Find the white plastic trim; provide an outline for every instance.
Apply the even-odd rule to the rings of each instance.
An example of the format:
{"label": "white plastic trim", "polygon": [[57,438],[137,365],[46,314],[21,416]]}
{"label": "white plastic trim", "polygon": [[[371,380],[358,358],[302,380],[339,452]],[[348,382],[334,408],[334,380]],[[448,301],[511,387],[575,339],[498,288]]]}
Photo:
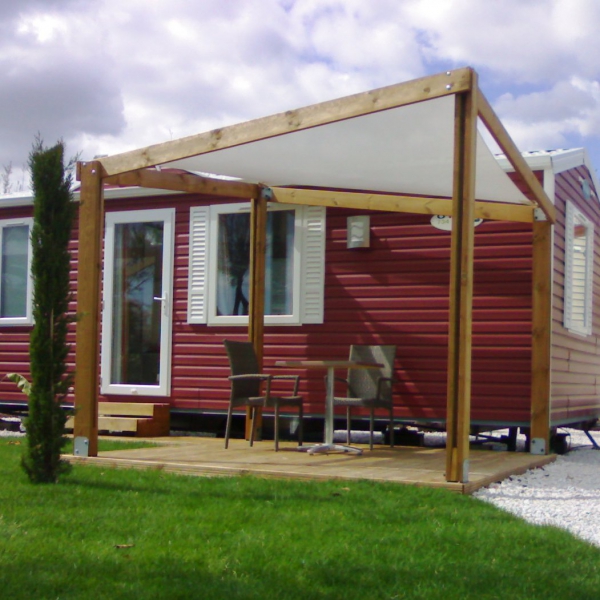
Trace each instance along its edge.
{"label": "white plastic trim", "polygon": [[[31,270],[32,258],[31,233],[33,222],[33,218],[23,218],[19,219],[8,219],[0,221],[0,249],[2,248],[2,237],[6,228],[18,226],[27,226],[29,231],[28,240],[27,273],[26,311],[24,315],[20,317],[0,317],[0,327],[7,326],[25,326],[33,324],[32,308],[33,288],[33,282]],[[0,262],[2,258],[0,250]]]}

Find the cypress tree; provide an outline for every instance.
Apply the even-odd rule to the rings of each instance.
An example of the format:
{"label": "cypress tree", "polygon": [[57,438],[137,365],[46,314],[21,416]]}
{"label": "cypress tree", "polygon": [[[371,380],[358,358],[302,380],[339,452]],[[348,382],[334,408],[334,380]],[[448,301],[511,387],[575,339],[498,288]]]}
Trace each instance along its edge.
{"label": "cypress tree", "polygon": [[34,197],[34,221],[31,236],[32,248],[33,304],[34,325],[30,339],[31,386],[29,397],[29,412],[26,420],[27,444],[22,460],[22,466],[33,483],[54,483],[70,466],[61,459],[61,451],[68,440],[63,433],[67,416],[61,405],[73,381],[73,375],[67,368],[68,345],[67,340],[68,325],[73,319],[67,311],[71,295],[69,285],[70,259],[68,247],[75,210],[71,189],[72,177],[64,163],[64,145],[62,141],[50,148],[45,148],[41,140],[37,139],[30,154],[29,161]]}

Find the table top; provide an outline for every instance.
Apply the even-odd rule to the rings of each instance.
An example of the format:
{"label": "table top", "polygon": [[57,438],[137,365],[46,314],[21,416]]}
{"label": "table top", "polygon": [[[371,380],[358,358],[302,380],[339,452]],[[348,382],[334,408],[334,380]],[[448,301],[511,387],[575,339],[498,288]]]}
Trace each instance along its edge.
{"label": "table top", "polygon": [[347,369],[352,368],[381,368],[385,365],[378,363],[344,360],[280,360],[275,363],[275,366],[279,367],[298,368],[315,369],[332,368],[343,368]]}

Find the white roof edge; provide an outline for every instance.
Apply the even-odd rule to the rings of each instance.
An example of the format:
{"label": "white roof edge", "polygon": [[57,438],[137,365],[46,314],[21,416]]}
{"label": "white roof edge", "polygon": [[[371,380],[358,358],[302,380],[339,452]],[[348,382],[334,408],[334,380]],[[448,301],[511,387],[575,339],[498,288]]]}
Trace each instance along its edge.
{"label": "white roof edge", "polygon": [[[585,165],[592,173],[593,169],[588,154],[584,147],[571,149],[561,149],[549,151],[544,151],[522,152],[523,157],[532,170],[540,170],[550,168],[557,174],[578,166]],[[514,171],[512,166],[504,154],[495,154],[496,158],[503,169],[508,172]]]}
{"label": "white roof edge", "polygon": [[[551,169],[554,175],[556,175],[576,167],[583,166],[587,167],[595,189],[600,198],[600,183],[585,147],[569,149],[560,149],[549,151],[522,152],[522,156],[532,170],[542,170]],[[501,167],[507,172],[512,172],[514,169],[504,154],[497,154],[496,158]]]}
{"label": "white roof edge", "polygon": [[31,205],[33,202],[33,196],[31,191],[20,192],[7,194],[0,194],[0,208],[5,208],[25,206]]}
{"label": "white roof edge", "polygon": [[[106,200],[129,198],[154,196],[180,194],[181,192],[157,189],[150,188],[130,187],[125,187],[121,188],[109,188],[104,190],[104,196]],[[9,208],[25,206],[29,206],[33,204],[33,193],[29,191],[23,192],[0,195],[0,208]],[[74,200],[79,201],[80,195],[79,190],[74,190],[73,193]]]}

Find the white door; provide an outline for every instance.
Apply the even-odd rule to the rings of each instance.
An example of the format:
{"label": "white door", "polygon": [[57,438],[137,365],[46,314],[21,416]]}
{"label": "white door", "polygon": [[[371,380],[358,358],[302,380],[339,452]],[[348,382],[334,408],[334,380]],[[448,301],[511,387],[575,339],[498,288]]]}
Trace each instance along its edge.
{"label": "white door", "polygon": [[102,327],[101,371],[101,390],[103,394],[119,394],[165,396],[170,394],[171,338],[174,237],[174,209],[110,212],[106,216]]}

